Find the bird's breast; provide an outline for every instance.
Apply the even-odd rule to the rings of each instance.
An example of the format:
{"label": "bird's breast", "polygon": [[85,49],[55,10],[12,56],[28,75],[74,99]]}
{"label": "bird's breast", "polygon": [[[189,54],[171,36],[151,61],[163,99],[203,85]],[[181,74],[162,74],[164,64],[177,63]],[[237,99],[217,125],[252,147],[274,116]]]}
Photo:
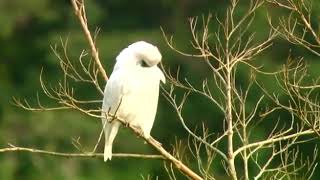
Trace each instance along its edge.
{"label": "bird's breast", "polygon": [[153,122],[156,111],[158,102],[159,90],[159,86],[160,80],[150,71],[146,71],[140,69],[133,71],[126,76],[126,86],[124,90],[124,94],[122,98],[121,111],[123,111],[126,116],[127,121],[131,123],[138,124],[143,120],[149,119]]}

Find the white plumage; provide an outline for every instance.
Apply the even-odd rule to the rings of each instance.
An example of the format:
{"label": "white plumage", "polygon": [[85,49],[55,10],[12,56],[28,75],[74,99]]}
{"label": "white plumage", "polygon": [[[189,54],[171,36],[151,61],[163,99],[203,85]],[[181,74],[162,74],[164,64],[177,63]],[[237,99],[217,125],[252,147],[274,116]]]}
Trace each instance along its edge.
{"label": "white plumage", "polygon": [[[140,41],[132,44],[120,52],[116,59],[116,63],[112,73],[106,85],[104,92],[104,96],[102,108],[102,116],[105,117],[105,112],[109,112],[113,115],[117,109],[116,116],[124,120],[128,123],[137,127],[140,128],[143,134],[146,138],[150,138],[150,132],[153,125],[156,113],[158,101],[160,80],[165,84],[165,78],[162,72],[157,65],[161,60],[162,57],[157,47],[144,41]],[[102,118],[102,123],[104,127],[105,138],[104,161],[112,158],[112,147],[113,141],[118,131],[120,124],[121,123],[115,120],[110,123],[106,118]],[[147,67],[142,66],[145,63]],[[112,117],[106,117],[110,120]]]}

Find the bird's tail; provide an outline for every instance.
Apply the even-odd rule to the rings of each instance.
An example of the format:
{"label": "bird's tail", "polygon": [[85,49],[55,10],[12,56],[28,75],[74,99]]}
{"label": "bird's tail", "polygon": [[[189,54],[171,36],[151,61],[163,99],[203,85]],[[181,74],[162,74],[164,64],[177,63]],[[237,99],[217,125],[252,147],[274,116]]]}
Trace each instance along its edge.
{"label": "bird's tail", "polygon": [[112,157],[112,144],[109,144],[105,143],[104,152],[104,160],[105,162],[109,159],[110,161]]}
{"label": "bird's tail", "polygon": [[104,161],[111,160],[112,156],[112,145],[115,137],[118,131],[120,124],[119,122],[115,121],[109,123],[106,121],[104,121],[102,122],[107,124],[104,124],[105,143],[104,154]]}

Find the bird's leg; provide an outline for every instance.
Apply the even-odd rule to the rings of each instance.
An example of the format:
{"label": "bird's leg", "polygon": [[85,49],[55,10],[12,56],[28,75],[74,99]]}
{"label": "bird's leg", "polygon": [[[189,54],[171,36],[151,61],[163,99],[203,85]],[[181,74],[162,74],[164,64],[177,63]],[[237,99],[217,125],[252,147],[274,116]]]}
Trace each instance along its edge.
{"label": "bird's leg", "polygon": [[141,127],[137,126],[137,128],[139,132],[139,136],[142,137],[146,137]]}
{"label": "bird's leg", "polygon": [[128,123],[126,123],[135,129],[138,134],[139,137],[143,137],[148,138],[148,136],[146,136],[146,135],[141,127],[137,125]]}
{"label": "bird's leg", "polygon": [[124,125],[126,128],[130,126],[130,123],[126,121],[125,120]]}

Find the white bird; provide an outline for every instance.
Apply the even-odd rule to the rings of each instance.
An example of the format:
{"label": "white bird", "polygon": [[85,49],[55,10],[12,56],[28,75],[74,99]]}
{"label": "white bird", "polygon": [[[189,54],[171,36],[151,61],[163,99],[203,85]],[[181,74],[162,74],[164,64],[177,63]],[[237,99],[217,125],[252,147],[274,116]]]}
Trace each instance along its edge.
{"label": "white bird", "polygon": [[157,47],[144,41],[139,41],[132,44],[120,52],[116,59],[116,63],[112,73],[106,85],[104,92],[104,96],[102,108],[102,121],[105,137],[104,161],[111,160],[112,154],[112,145],[121,123],[116,120],[109,122],[112,118],[110,116],[106,118],[106,112],[113,114],[130,124],[140,129],[145,138],[149,138],[151,129],[153,125],[157,109],[160,81],[165,82],[165,77],[162,71],[158,68],[157,64],[160,62],[162,57]]}

